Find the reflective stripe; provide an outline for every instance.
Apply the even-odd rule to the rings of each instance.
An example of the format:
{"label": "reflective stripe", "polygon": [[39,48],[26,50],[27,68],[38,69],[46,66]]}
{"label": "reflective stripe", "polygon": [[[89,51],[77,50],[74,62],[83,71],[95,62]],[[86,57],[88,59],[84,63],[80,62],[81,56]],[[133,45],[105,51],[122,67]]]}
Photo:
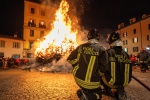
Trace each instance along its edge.
{"label": "reflective stripe", "polygon": [[77,61],[79,61],[80,55],[80,53],[78,53],[77,56]]}
{"label": "reflective stripe", "polygon": [[76,72],[79,67],[78,65],[74,67],[73,70],[73,74],[75,77]]}
{"label": "reflective stripe", "polygon": [[93,89],[101,87],[100,86],[100,82],[87,82],[76,77],[75,76],[75,80],[77,84],[83,87],[89,89]]}
{"label": "reflective stripe", "polygon": [[71,60],[67,60],[71,65],[72,63],[72,65],[77,63],[78,60],[79,62],[80,54],[79,52],[77,55],[77,59]]}
{"label": "reflective stripe", "polygon": [[71,64],[75,64],[77,61],[77,59],[73,59],[75,60],[66,60]]}
{"label": "reflective stripe", "polygon": [[88,68],[86,74],[85,80],[86,82],[90,82],[91,77],[94,65],[96,57],[97,56],[91,56],[89,64],[88,63]]}
{"label": "reflective stripe", "polygon": [[111,88],[115,88],[118,87],[110,84],[109,84],[105,78],[105,76],[102,76],[102,79],[105,84],[109,87]]}
{"label": "reflective stripe", "polygon": [[114,78],[116,78],[115,75],[115,62],[111,62],[111,77],[112,77],[109,82],[109,84],[113,85],[114,84],[116,79]]}
{"label": "reflective stripe", "polygon": [[129,80],[129,76],[130,64],[125,64],[125,73],[124,74],[125,78],[124,82],[124,86],[128,85]]}

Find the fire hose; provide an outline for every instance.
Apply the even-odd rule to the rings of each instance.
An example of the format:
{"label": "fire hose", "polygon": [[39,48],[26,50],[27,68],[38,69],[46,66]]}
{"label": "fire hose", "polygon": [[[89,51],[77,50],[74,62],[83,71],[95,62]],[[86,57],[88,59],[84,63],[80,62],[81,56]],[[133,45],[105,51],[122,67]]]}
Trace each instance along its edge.
{"label": "fire hose", "polygon": [[150,91],[150,87],[137,78],[133,75],[132,74],[132,78],[133,78],[138,82],[144,87],[148,90]]}

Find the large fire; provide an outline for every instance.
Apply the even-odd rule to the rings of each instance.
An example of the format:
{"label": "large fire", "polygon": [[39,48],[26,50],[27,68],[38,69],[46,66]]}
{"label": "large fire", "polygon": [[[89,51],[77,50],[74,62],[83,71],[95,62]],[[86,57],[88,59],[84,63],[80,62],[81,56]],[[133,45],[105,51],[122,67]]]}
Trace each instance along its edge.
{"label": "large fire", "polygon": [[34,53],[36,57],[40,57],[44,56],[49,57],[53,55],[54,54],[59,54],[64,55],[69,53],[78,46],[77,42],[76,41],[76,36],[78,32],[78,30],[73,30],[72,32],[72,22],[67,14],[67,13],[69,10],[69,6],[68,2],[67,2],[64,0],[62,0],[60,4],[58,11],[57,9],[55,16],[56,14],[55,20],[52,25],[53,25],[53,27],[49,34],[48,34],[41,39],[36,41],[34,44],[35,46],[36,44],[36,48]]}

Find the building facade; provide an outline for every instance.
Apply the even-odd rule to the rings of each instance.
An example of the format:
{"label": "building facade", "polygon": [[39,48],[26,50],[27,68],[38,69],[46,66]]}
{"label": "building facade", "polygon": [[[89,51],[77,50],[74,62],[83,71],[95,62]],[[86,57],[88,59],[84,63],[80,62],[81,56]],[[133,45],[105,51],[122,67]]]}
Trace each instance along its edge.
{"label": "building facade", "polygon": [[138,52],[140,52],[140,49],[143,48],[147,49],[149,52],[150,46],[150,15],[148,15],[144,14],[138,22],[136,19],[137,18],[133,18],[129,20],[130,24],[126,26],[125,27],[124,23],[119,24],[118,26],[118,30],[117,30],[121,35],[121,36],[123,43],[123,47],[125,51],[129,54],[137,55]]}
{"label": "building facade", "polygon": [[7,58],[6,57],[12,58],[10,57],[17,58],[23,58],[24,54],[23,49],[23,42],[24,40],[15,36],[13,38],[12,36],[0,35],[0,58],[3,57]]}
{"label": "building facade", "polygon": [[24,51],[26,56],[24,56],[28,58],[32,57],[32,53],[33,54],[31,50],[32,46],[33,43],[38,39],[39,39],[45,35],[49,33],[51,26],[52,20],[53,22],[54,14],[55,10],[52,7],[36,3],[28,1],[29,0],[24,0],[24,18],[23,35],[23,39],[25,40],[24,43]]}

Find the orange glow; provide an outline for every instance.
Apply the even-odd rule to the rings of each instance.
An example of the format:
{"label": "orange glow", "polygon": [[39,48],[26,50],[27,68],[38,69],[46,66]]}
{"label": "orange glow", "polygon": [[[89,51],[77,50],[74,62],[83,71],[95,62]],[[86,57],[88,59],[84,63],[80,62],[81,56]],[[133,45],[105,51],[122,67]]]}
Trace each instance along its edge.
{"label": "orange glow", "polygon": [[40,55],[45,56],[50,55],[54,53],[59,53],[65,55],[63,54],[69,53],[78,46],[78,45],[76,41],[76,36],[78,32],[78,30],[76,30],[72,31],[72,25],[71,27],[72,22],[67,14],[67,13],[69,10],[69,6],[68,2],[67,2],[64,0],[62,0],[60,4],[59,8],[56,12],[55,17],[56,15],[55,20],[52,25],[53,25],[53,27],[49,34],[44,37],[43,39],[38,40],[33,44],[36,45],[35,53],[34,51],[35,56]]}

